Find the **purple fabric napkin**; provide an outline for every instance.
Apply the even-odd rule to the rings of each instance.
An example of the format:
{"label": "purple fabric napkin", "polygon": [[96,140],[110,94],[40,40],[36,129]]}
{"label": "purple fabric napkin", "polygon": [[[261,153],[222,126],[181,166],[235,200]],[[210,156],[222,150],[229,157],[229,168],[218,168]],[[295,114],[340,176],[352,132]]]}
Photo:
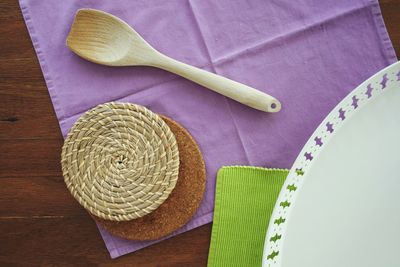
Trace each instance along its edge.
{"label": "purple fabric napkin", "polygon": [[[198,142],[203,153],[207,168],[207,187],[205,197],[195,217],[175,235],[212,221],[215,180],[217,170],[223,165],[248,165],[289,168],[309,136],[320,122],[337,103],[358,84],[378,70],[396,61],[396,57],[384,25],[377,0],[293,0],[247,1],[177,0],[173,1],[151,0],[80,1],[20,0],[20,5],[43,71],[61,129],[64,136],[82,113],[100,103],[111,101],[131,102],[143,105],[158,113],[167,115],[185,126]],[[76,10],[85,7],[100,9],[118,16],[134,27],[148,42],[161,52],[184,62],[215,72],[264,91],[278,98],[283,103],[283,109],[278,114],[268,114],[246,107],[184,79],[160,70],[144,67],[111,68],[90,63],[73,54],[64,44]],[[122,240],[100,229],[101,234],[112,257],[117,257],[157,242],[138,242]]]}

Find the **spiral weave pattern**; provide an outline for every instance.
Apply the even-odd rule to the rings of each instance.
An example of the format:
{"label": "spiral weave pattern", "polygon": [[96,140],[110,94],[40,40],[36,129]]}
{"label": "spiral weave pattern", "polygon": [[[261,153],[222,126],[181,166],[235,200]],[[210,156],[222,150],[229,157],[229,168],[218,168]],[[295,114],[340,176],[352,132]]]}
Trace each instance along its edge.
{"label": "spiral weave pattern", "polygon": [[179,164],[179,153],[175,137],[165,122],[156,114],[141,106],[132,104],[112,102],[100,105],[85,113],[75,124],[70,131],[64,143],[61,160],[62,168],[65,182],[71,193],[80,204],[92,214],[106,220],[121,221],[126,221],[141,217],[153,211],[166,200],[174,188],[178,178]]}

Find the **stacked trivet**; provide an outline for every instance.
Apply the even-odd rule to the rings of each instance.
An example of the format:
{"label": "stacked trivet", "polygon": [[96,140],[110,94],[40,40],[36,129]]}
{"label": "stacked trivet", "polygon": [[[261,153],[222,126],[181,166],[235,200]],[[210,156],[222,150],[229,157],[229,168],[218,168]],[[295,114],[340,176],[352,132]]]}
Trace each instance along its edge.
{"label": "stacked trivet", "polygon": [[147,240],[156,239],[168,235],[182,226],[193,216],[201,201],[205,188],[205,166],[200,150],[191,135],[181,126],[169,118],[157,115],[144,107],[132,104],[110,102],[93,108],[80,117],[70,131],[64,143],[61,162],[65,182],[72,195],[92,216],[101,226],[113,234],[127,239],[138,240]]}

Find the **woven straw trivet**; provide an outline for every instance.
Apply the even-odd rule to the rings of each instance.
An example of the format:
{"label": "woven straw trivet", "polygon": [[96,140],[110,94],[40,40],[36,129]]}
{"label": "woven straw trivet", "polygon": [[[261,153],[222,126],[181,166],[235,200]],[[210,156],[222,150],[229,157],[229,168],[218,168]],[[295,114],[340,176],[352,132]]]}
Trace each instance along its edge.
{"label": "woven straw trivet", "polygon": [[168,197],[174,188],[178,179],[179,163],[179,157],[178,146],[174,135],[166,123],[156,114],[141,106],[132,104],[110,102],[96,107],[87,112],[74,124],[67,137],[63,146],[61,163],[65,182],[71,193],[84,208],[94,215],[104,219],[115,221],[127,221],[141,217],[158,208]]}
{"label": "woven straw trivet", "polygon": [[151,213],[143,217],[134,220],[123,222],[114,222],[100,219],[93,216],[98,223],[109,232],[115,235],[126,239],[137,240],[154,240],[165,236],[173,232],[188,222],[192,217],[201,203],[205,188],[206,174],[204,162],[200,151],[195,141],[187,131],[181,126],[169,118],[162,116],[162,117],[175,135],[178,143],[180,159],[179,178],[174,190],[166,201],[157,209]]}

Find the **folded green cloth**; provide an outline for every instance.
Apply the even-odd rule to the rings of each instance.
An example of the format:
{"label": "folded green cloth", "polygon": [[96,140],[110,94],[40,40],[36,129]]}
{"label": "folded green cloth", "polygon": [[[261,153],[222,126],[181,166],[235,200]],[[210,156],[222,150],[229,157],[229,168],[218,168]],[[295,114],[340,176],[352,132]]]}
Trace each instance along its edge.
{"label": "folded green cloth", "polygon": [[211,240],[208,261],[208,267],[260,267],[262,263],[263,246],[267,228],[277,198],[281,188],[288,173],[288,170],[276,169],[269,169],[253,167],[232,166],[234,167],[224,167],[220,169],[217,175],[214,215]]}

